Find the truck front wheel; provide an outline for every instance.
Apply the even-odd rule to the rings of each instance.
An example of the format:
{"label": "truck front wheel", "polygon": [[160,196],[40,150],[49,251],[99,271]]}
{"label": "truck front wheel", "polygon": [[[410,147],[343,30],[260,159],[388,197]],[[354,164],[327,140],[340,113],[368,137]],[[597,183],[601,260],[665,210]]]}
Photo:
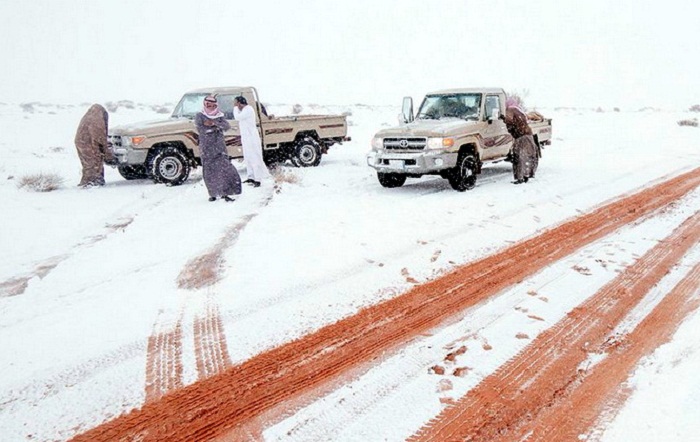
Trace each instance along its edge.
{"label": "truck front wheel", "polygon": [[321,160],[321,148],[318,142],[314,138],[307,136],[297,140],[294,146],[294,151],[292,157],[293,164],[298,167],[314,167],[319,165]]}
{"label": "truck front wheel", "polygon": [[166,147],[158,150],[148,161],[148,170],[154,182],[173,186],[182,184],[189,176],[191,166],[189,160],[181,151],[174,147]]}
{"label": "truck front wheel", "polygon": [[393,188],[400,187],[404,184],[406,180],[406,176],[404,175],[392,173],[384,173],[378,172],[377,177],[378,175],[378,180],[381,185],[386,188]]}
{"label": "truck front wheel", "polygon": [[467,190],[469,190],[475,187],[477,171],[477,162],[475,157],[471,154],[461,154],[455,167],[451,172],[448,181],[453,189],[461,192]]}

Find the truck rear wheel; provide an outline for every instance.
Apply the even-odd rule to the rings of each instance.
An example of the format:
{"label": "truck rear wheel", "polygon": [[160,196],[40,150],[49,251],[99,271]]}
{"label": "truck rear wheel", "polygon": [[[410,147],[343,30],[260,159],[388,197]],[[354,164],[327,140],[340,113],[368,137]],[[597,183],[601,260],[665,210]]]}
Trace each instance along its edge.
{"label": "truck rear wheel", "polygon": [[406,180],[406,176],[401,174],[389,173],[384,173],[378,172],[377,176],[379,182],[383,187],[388,188],[393,188],[400,187],[404,184]]}
{"label": "truck rear wheel", "polygon": [[146,167],[142,165],[118,165],[118,171],[122,177],[128,180],[144,179],[148,178]]}
{"label": "truck rear wheel", "polygon": [[477,171],[477,161],[473,154],[461,154],[455,167],[448,178],[449,183],[453,189],[461,192],[464,191],[469,190],[475,187]]}
{"label": "truck rear wheel", "polygon": [[154,182],[173,186],[182,184],[189,176],[191,166],[189,160],[181,151],[174,147],[165,147],[158,150],[153,156],[149,158],[148,165],[148,170]]}
{"label": "truck rear wheel", "polygon": [[296,140],[294,147],[294,151],[292,157],[293,164],[298,167],[314,167],[319,165],[321,160],[321,148],[318,142],[314,138],[307,136]]}

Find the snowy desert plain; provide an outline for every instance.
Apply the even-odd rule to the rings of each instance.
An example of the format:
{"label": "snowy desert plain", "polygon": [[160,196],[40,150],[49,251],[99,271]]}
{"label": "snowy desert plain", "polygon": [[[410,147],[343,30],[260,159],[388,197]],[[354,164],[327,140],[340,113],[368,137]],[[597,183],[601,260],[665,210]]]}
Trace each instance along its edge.
{"label": "snowy desert plain", "polygon": [[[439,177],[410,178],[402,188],[383,189],[365,160],[374,131],[395,124],[399,106],[338,106],[303,105],[303,113],[347,113],[352,141],[331,148],[317,168],[279,167],[273,179],[259,188],[246,187],[234,203],[210,202],[198,168],[182,186],[168,187],[147,180],[127,181],[107,166],[104,188],[79,189],[80,166],[73,142],[76,127],[89,104],[0,103],[0,221],[0,441],[66,441],[183,388],[238,368],[256,356],[299,339],[373,306],[399,297],[424,284],[616,200],[700,167],[700,129],[676,123],[699,115],[682,109],[537,109],[553,122],[553,143],[545,148],[535,180],[513,186],[510,163],[486,165],[474,189],[460,194]],[[411,437],[497,370],[651,250],[700,210],[700,188],[693,189],[676,202],[602,236],[464,310],[448,312],[440,323],[339,375],[319,389],[257,417],[257,429],[246,432],[249,440],[312,441],[401,441]],[[700,314],[693,310],[674,323],[673,333],[634,362],[618,389],[626,391],[608,404],[578,440],[623,441],[700,441]],[[700,261],[700,247],[696,242],[609,332],[611,337],[629,334]],[[110,111],[110,126],[166,117],[155,106],[123,101]],[[64,183],[52,192],[37,192],[18,185],[24,177],[40,173],[59,175]],[[163,354],[153,356],[157,336],[175,336]],[[582,372],[606,359],[606,353],[591,352]],[[210,271],[207,283],[182,284],[195,273]],[[272,114],[290,114],[292,105],[268,105]],[[697,303],[700,293],[696,284],[688,296]],[[244,163],[233,161],[244,178]],[[517,260],[534,259],[525,252]]]}

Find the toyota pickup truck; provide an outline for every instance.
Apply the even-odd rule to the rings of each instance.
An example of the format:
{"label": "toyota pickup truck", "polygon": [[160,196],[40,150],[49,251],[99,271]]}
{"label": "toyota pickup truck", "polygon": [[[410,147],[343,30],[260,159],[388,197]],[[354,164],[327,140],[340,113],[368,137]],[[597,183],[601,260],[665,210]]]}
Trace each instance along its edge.
{"label": "toyota pickup truck", "polygon": [[198,136],[193,117],[201,110],[204,97],[210,94],[217,95],[220,110],[232,126],[224,135],[228,153],[231,159],[243,157],[238,122],[234,120],[234,97],[243,96],[256,112],[257,125],[261,136],[264,158],[267,163],[290,160],[298,167],[317,166],[330,146],[350,140],[347,134],[347,121],[344,115],[321,115],[269,116],[260,101],[256,89],[252,87],[220,87],[195,90],[185,93],[167,120],[144,122],[115,127],[109,130],[109,140],[116,158],[118,171],[127,180],[150,178],[157,183],[179,185],[187,179],[191,170],[201,164]]}
{"label": "toyota pickup truck", "polygon": [[[473,188],[484,164],[507,160],[513,144],[513,138],[508,132],[504,121],[506,93],[501,88],[464,88],[437,91],[426,95],[414,117],[413,110],[413,101],[411,97],[404,97],[399,126],[382,130],[373,137],[371,150],[367,156],[367,163],[376,170],[379,183],[384,187],[393,188],[402,186],[408,177],[420,177],[424,175],[438,175],[448,180],[453,190],[464,191]],[[552,134],[552,119],[538,118],[539,121],[529,121],[538,148],[550,143]]]}

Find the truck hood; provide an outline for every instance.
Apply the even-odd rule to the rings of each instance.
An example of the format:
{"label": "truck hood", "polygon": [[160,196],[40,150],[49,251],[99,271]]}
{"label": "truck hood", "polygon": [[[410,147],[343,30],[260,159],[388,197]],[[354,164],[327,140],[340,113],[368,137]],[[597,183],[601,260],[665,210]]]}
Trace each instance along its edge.
{"label": "truck hood", "polygon": [[390,128],[379,131],[375,136],[384,138],[387,137],[404,137],[408,136],[425,137],[441,137],[461,135],[471,132],[477,132],[479,123],[474,121],[467,121],[459,119],[450,119],[448,120],[417,120],[405,125]]}
{"label": "truck hood", "polygon": [[148,136],[153,134],[174,133],[187,131],[191,131],[193,127],[193,120],[185,118],[170,118],[166,120],[154,120],[127,124],[110,128],[109,132],[111,135]]}

